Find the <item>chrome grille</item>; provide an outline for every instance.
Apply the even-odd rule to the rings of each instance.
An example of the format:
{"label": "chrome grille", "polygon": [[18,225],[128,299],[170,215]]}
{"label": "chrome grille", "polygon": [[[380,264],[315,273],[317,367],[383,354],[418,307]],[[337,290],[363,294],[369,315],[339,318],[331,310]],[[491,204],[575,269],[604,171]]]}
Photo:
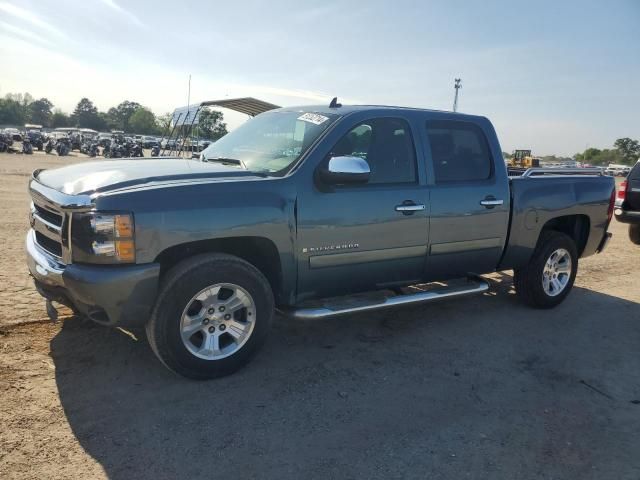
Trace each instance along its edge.
{"label": "chrome grille", "polygon": [[45,220],[57,226],[62,226],[62,215],[57,212],[54,212],[34,203],[35,210],[40,217]]}
{"label": "chrome grille", "polygon": [[65,216],[62,212],[53,210],[51,207],[36,203],[35,197],[31,213],[31,226],[35,232],[36,243],[44,250],[55,257],[62,262],[64,255],[64,251],[63,247],[66,243],[65,226]]}

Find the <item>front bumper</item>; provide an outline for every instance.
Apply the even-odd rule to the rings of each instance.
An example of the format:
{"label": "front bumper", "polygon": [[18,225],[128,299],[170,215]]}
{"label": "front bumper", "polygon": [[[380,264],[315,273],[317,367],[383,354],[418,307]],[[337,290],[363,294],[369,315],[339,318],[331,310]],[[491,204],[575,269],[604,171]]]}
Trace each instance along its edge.
{"label": "front bumper", "polygon": [[113,326],[140,326],[146,323],[156,299],[160,272],[159,264],[95,266],[71,264],[63,265],[37,245],[34,231],[30,229],[26,239],[27,263],[30,272],[34,279],[39,293],[49,300],[54,300],[69,306],[98,323]]}

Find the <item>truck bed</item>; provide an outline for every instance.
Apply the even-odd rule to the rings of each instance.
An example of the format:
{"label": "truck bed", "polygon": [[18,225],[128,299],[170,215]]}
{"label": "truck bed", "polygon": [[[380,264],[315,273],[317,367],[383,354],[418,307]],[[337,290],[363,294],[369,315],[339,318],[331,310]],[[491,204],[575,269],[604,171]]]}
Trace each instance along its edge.
{"label": "truck bed", "polygon": [[616,191],[614,178],[602,175],[600,169],[564,169],[532,168],[520,173],[509,168],[509,176],[511,195],[511,208],[509,234],[504,254],[498,270],[516,268],[527,262],[535,248],[540,232],[549,221],[559,223],[570,233],[580,229],[579,235],[583,240],[578,247],[581,258],[596,253],[605,234],[610,218],[609,212],[612,194]]}

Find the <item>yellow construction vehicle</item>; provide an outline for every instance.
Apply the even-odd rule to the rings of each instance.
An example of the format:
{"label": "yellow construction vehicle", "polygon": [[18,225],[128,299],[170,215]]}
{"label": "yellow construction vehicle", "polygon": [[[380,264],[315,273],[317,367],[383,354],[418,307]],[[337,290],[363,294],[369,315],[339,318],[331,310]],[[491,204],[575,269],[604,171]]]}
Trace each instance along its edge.
{"label": "yellow construction vehicle", "polygon": [[513,167],[525,168],[538,167],[540,166],[540,159],[531,156],[531,150],[515,150],[512,156],[508,161],[508,166]]}

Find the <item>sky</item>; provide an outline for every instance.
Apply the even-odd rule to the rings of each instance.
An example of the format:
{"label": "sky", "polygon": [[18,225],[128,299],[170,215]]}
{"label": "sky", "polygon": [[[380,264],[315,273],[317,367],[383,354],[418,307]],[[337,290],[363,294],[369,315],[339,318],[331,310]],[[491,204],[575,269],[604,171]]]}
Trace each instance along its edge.
{"label": "sky", "polygon": [[[250,95],[282,106],[324,104],[336,95],[344,104],[384,104],[452,110],[454,78],[462,78],[459,106],[461,112],[487,116],[494,123],[504,151],[530,147],[536,155],[572,155],[589,147],[610,148],[617,137],[640,138],[640,0],[578,1],[517,0],[475,1],[362,1],[246,1],[56,0],[0,0],[0,95],[28,92],[35,97],[48,97],[56,107],[70,113],[81,97],[88,97],[103,111],[125,100],[136,101],[161,114],[187,104],[188,78],[191,73],[191,102]],[[236,113],[224,113],[231,129],[246,119]]]}

